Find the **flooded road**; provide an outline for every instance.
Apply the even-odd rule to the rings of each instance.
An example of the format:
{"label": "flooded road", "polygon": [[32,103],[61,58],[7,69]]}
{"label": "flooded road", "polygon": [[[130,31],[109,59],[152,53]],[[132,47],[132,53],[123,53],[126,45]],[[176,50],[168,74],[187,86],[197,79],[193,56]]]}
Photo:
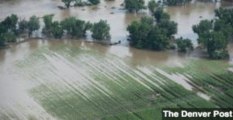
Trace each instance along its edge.
{"label": "flooded road", "polygon": [[[229,92],[233,87],[232,73],[227,71],[232,69],[232,62],[224,61],[212,61],[199,58],[188,55],[182,55],[174,51],[155,52],[135,49],[127,46],[126,36],[128,34],[126,30],[128,24],[149,13],[146,10],[141,12],[138,15],[127,13],[120,5],[124,0],[119,0],[112,2],[102,2],[99,6],[75,8],[64,10],[59,10],[56,6],[63,5],[59,0],[0,0],[0,20],[13,13],[19,15],[21,19],[28,18],[33,15],[42,16],[48,14],[55,14],[55,20],[61,20],[71,16],[94,22],[104,19],[107,20],[111,27],[112,41],[123,40],[122,45],[112,46],[103,46],[98,44],[90,43],[78,40],[33,40],[19,44],[13,45],[9,48],[0,50],[0,120],[67,120],[86,119],[90,120],[95,119],[123,119],[127,112],[126,119],[146,118],[146,115],[153,115],[160,108],[168,106],[194,107],[217,107],[221,103],[228,106],[232,105],[230,96],[223,94],[223,97],[229,100],[224,101],[213,93]],[[219,2],[215,3],[209,2],[194,2],[185,6],[173,7],[166,7],[166,11],[171,15],[171,19],[178,23],[178,32],[177,37],[182,36],[192,39],[195,44],[197,36],[192,31],[192,25],[197,23],[203,19],[212,19],[214,16],[214,10],[223,4]],[[233,54],[232,45],[230,45],[230,54]],[[224,3],[223,5],[229,7],[229,4]],[[225,86],[224,91],[221,86]],[[205,78],[211,78],[210,81]]]}

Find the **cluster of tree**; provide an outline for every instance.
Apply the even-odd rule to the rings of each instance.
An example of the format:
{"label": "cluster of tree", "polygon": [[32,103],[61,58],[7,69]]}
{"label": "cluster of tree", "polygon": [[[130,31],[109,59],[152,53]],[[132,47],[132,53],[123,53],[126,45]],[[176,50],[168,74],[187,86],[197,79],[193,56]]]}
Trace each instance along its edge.
{"label": "cluster of tree", "polygon": [[[80,38],[85,37],[87,29],[88,31],[89,29],[92,33],[92,37],[97,40],[107,40],[111,38],[110,35],[109,30],[110,32],[110,27],[107,23],[106,21],[102,20],[96,23],[92,24],[90,22],[86,22],[82,20],[77,19],[74,17],[70,17],[65,19],[61,21],[53,21],[53,15],[46,15],[43,17],[44,25],[45,25],[42,31],[43,34],[49,37],[60,38],[61,38],[65,35],[77,38]],[[35,31],[40,29],[40,25],[39,18],[35,16],[30,17],[28,21],[24,19],[24,20],[19,21],[17,15],[11,15],[1,22],[0,23],[0,46],[5,46],[7,43],[12,42],[16,42],[16,38],[21,34],[29,33],[28,34],[28,36],[31,37],[32,33]]]}
{"label": "cluster of tree", "polygon": [[[174,37],[172,36],[177,33],[177,23],[170,21],[170,15],[164,12],[162,7],[159,7],[159,4],[154,0],[150,0],[148,3],[148,8],[151,13],[153,17],[144,17],[139,21],[135,21],[130,25],[129,25],[127,29],[130,33],[129,38],[130,45],[134,47],[145,49],[157,50],[161,50],[169,48],[174,48],[174,43],[173,45],[171,41]],[[191,50],[193,49],[193,45],[190,39],[177,38],[175,43],[177,47],[180,52],[186,52],[187,50]]]}
{"label": "cluster of tree", "polygon": [[92,37],[97,40],[106,40],[110,39],[110,35],[109,30],[110,32],[110,27],[108,23],[107,25],[107,22],[103,20],[100,20],[99,22],[92,24],[90,22],[86,22],[82,20],[76,19],[75,17],[71,17],[67,18],[60,22],[58,21],[54,21],[53,23],[53,15],[47,15],[43,17],[43,18],[45,25],[45,26],[43,29],[43,33],[47,35],[48,36],[52,36],[55,38],[61,38],[64,34],[65,33],[70,36],[72,37],[81,38],[86,36],[86,31],[88,30],[92,31]]}
{"label": "cluster of tree", "polygon": [[178,5],[182,5],[187,3],[191,1],[192,0],[164,0],[164,4],[171,6]]}
{"label": "cluster of tree", "polygon": [[198,43],[206,49],[208,54],[210,58],[215,59],[221,59],[228,58],[229,56],[227,49],[227,44],[228,46],[229,41],[232,37],[233,29],[233,9],[225,9],[219,8],[221,9],[216,10],[216,15],[217,19],[211,20],[202,20],[198,25],[194,25],[193,27],[193,31],[198,34],[199,38],[198,39]]}
{"label": "cluster of tree", "polygon": [[124,1],[125,5],[125,8],[130,12],[137,12],[142,9],[145,9],[145,5],[144,7],[145,1],[143,0],[126,0]]}
{"label": "cluster of tree", "polygon": [[80,0],[62,0],[62,1],[68,9],[70,7],[72,2],[74,2],[74,5],[77,6],[93,5],[96,5],[100,3],[100,0],[88,0],[88,2]]}
{"label": "cluster of tree", "polygon": [[70,17],[63,20],[61,22],[57,21],[53,21],[53,15],[45,15],[43,18],[44,23],[45,25],[43,29],[43,33],[48,36],[53,36],[55,38],[61,38],[64,34],[65,33],[70,36],[78,38],[84,37],[86,33],[86,31],[90,29],[92,27],[91,23],[83,21],[83,20],[76,19],[75,17]]}
{"label": "cluster of tree", "polygon": [[186,39],[185,39],[181,37],[181,38],[176,39],[176,43],[178,48],[178,51],[182,52],[186,52],[192,50],[193,50],[193,45],[191,41],[192,40]]}
{"label": "cluster of tree", "polygon": [[175,22],[171,21],[169,15],[163,11],[163,8],[157,8],[153,14],[154,18],[152,17],[144,17],[140,20],[142,21],[135,21],[130,25],[129,25],[127,29],[129,32],[130,33],[129,38],[130,45],[137,48],[147,49],[156,50],[162,50],[170,47],[171,45],[171,41],[173,37],[173,36],[177,31],[177,25]]}
{"label": "cluster of tree", "polygon": [[109,40],[111,37],[109,31],[110,31],[110,27],[107,23],[107,21],[101,20],[97,23],[94,23],[92,28],[91,30],[93,34],[92,35],[93,38],[99,40]]}
{"label": "cluster of tree", "polygon": [[7,43],[12,42],[16,42],[18,36],[23,33],[28,32],[29,37],[31,36],[32,32],[39,29],[40,27],[39,20],[40,19],[35,16],[30,17],[29,21],[23,20],[19,21],[17,15],[12,14],[12,15],[7,17],[1,22],[0,23],[0,46],[5,46]]}

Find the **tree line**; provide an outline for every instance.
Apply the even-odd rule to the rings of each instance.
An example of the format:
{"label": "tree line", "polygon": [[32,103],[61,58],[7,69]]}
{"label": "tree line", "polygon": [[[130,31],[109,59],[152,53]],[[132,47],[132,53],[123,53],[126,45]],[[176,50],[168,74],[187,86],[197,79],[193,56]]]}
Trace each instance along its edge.
{"label": "tree line", "polygon": [[[96,23],[92,23],[81,20],[74,17],[70,17],[65,19],[61,21],[54,21],[53,18],[54,15],[44,15],[43,18],[44,26],[42,30],[43,35],[47,36],[49,38],[55,38],[59,39],[63,37],[64,36],[69,36],[75,38],[82,38],[86,36],[86,31],[88,30],[92,32],[92,35],[93,39],[98,40],[108,40],[111,38],[110,35],[109,30],[110,32],[110,27],[106,20],[100,20],[100,21]],[[19,20],[18,16],[13,14],[12,15],[7,17],[2,21],[0,23],[0,46],[4,46],[12,42],[17,42],[17,37],[18,37],[23,34],[28,34],[28,37],[31,37],[33,32],[39,30],[41,26],[40,27],[40,22],[39,17],[33,16],[28,19],[30,20]]]}
{"label": "tree line", "polygon": [[[141,18],[141,20],[132,22],[127,28],[129,34],[128,39],[130,46],[142,49],[158,50],[162,50],[171,49],[177,48],[178,51],[183,52],[191,51],[193,49],[193,45],[190,39],[179,37],[181,38],[175,38],[174,36],[177,32],[177,23],[170,20],[170,17],[168,13],[164,12],[163,7],[153,0],[148,2],[148,8],[151,15],[146,16]],[[221,59],[228,58],[229,56],[227,48],[229,42],[233,37],[233,10],[221,8],[215,11],[216,18],[212,20],[203,20],[198,24],[193,26],[193,30],[198,36],[198,42],[202,49],[207,52],[209,58],[214,59]],[[74,17],[70,17],[65,19],[61,21],[57,21],[53,20],[54,15],[46,15],[41,18],[43,18],[44,26],[42,29],[42,34],[50,38],[55,38],[59,39],[65,36],[68,36],[76,38],[81,38],[85,37],[87,31],[91,31],[93,39],[100,40],[109,40],[111,37],[109,31],[110,31],[110,27],[107,21],[101,20],[96,23],[92,23],[81,20]],[[40,29],[40,25],[39,18],[35,16],[30,17],[29,20],[19,20],[17,15],[12,15],[7,17],[2,21],[0,23],[0,46],[3,46],[11,42],[16,42],[16,38],[21,34],[27,33],[30,38],[32,33]],[[144,0],[134,0],[134,6],[144,8]],[[141,9],[132,9],[132,11],[137,11]]]}

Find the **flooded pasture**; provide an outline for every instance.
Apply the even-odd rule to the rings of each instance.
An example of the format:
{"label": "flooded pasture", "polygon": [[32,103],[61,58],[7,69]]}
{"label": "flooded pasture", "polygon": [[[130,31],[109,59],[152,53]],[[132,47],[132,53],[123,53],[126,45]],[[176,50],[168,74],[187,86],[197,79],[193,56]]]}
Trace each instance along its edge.
{"label": "flooded pasture", "polygon": [[[122,44],[115,46],[105,46],[93,43],[89,43],[84,40],[32,40],[19,44],[11,45],[10,49],[0,49],[0,120],[81,120],[86,119],[90,120],[97,119],[114,120],[141,119],[146,120],[155,119],[161,119],[160,110],[165,107],[177,107],[198,108],[203,107],[207,108],[212,107],[233,107],[232,98],[233,84],[232,61],[218,61],[203,59],[192,55],[182,55],[174,51],[157,52],[141,50],[129,47],[127,44],[127,33],[126,28],[133,20],[137,20],[142,16],[148,14],[146,10],[136,14],[127,13],[120,5],[124,0],[119,0],[112,2],[106,2],[102,1],[101,5],[90,7],[79,7],[63,10],[58,9],[57,6],[64,5],[58,0],[0,0],[0,20],[13,13],[19,15],[21,19],[36,15],[41,17],[46,14],[54,14],[56,20],[61,20],[70,16],[74,16],[81,19],[95,22],[101,19],[107,20],[111,28],[112,41],[123,40]],[[171,19],[178,23],[178,32],[177,37],[182,36],[192,39],[195,44],[197,37],[192,31],[192,25],[196,24],[203,19],[212,19],[214,16],[214,9],[223,6],[229,7],[229,4],[218,2],[208,2],[194,1],[186,6],[170,7],[166,7],[166,11],[171,15]],[[230,55],[233,52],[230,44]]]}

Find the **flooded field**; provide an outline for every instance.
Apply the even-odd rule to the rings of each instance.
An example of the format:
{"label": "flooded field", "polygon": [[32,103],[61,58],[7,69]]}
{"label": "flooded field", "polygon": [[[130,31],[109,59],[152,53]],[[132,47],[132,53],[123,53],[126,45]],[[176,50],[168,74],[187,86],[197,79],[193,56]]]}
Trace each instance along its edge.
{"label": "flooded field", "polygon": [[[55,19],[60,20],[72,16],[85,20],[95,22],[101,19],[107,20],[111,27],[112,42],[120,40],[124,41],[121,45],[113,46],[105,46],[97,44],[85,42],[84,40],[33,40],[19,44],[13,45],[9,48],[0,50],[0,120],[7,120],[94,120],[127,120],[136,119],[148,120],[161,119],[160,110],[165,107],[206,108],[233,107],[233,75],[232,58],[228,61],[216,61],[199,58],[191,53],[186,55],[180,54],[174,51],[155,52],[135,49],[127,46],[127,33],[126,28],[128,24],[144,15],[148,14],[147,11],[142,11],[138,15],[125,12],[120,5],[124,0],[112,2],[102,2],[99,6],[90,7],[72,8],[69,10],[61,10],[56,7],[63,4],[58,0],[0,0],[0,20],[13,13],[19,15],[21,19],[28,18],[33,15],[42,16],[46,14],[55,14]],[[178,32],[177,36],[183,36],[192,39],[195,44],[197,36],[192,31],[191,26],[198,23],[201,19],[212,19],[214,16],[214,9],[223,6],[229,7],[229,3],[219,3],[194,1],[190,4],[185,6],[173,7],[167,7],[166,11],[171,15],[171,19],[178,23]],[[232,44],[229,49],[232,57]]]}

